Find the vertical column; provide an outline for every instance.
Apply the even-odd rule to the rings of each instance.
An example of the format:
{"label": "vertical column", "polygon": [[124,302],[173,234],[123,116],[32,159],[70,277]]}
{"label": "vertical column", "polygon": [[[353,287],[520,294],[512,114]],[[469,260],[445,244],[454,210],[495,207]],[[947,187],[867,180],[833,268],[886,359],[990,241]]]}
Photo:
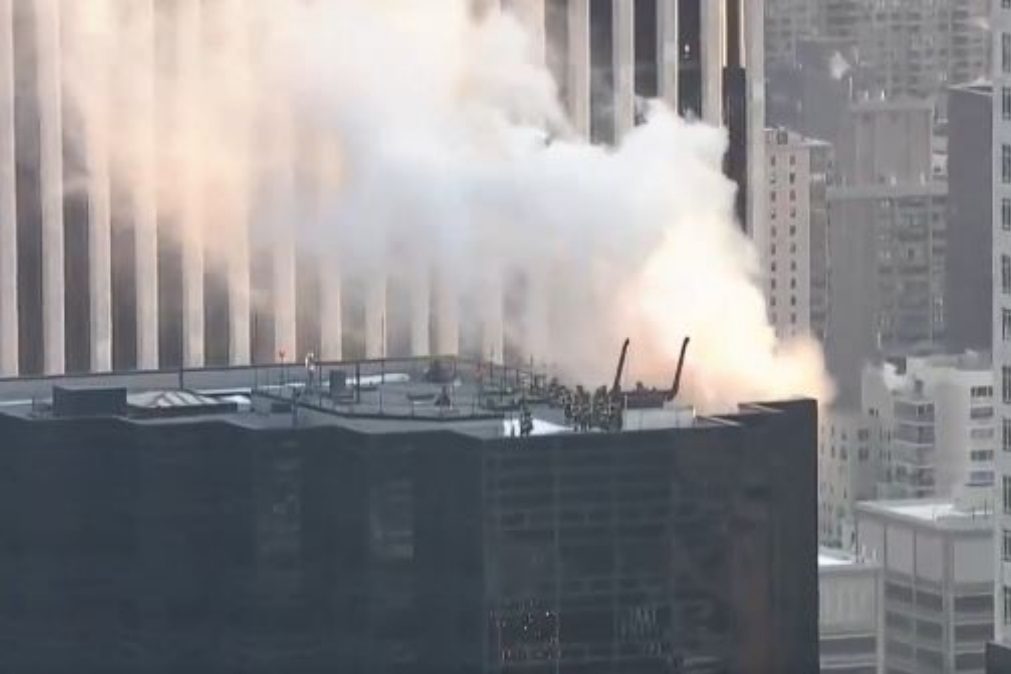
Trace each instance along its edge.
{"label": "vertical column", "polygon": [[372,359],[385,357],[386,353],[387,293],[387,280],[385,271],[377,263],[377,268],[367,272],[365,304],[365,342],[366,358]]}
{"label": "vertical column", "polygon": [[431,311],[429,261],[427,257],[415,263],[412,281],[411,294],[411,355],[417,357],[430,355],[430,346],[429,331]]}
{"label": "vertical column", "polygon": [[481,358],[499,364],[504,363],[504,301],[502,275],[500,270],[494,269],[490,273],[485,286],[481,304],[481,310],[483,314],[482,327],[482,349]]}
{"label": "vertical column", "polygon": [[342,295],[341,270],[339,262],[339,233],[335,233],[327,226],[328,212],[340,178],[340,164],[337,147],[327,139],[320,143],[320,183],[317,198],[317,225],[337,240],[337,246],[319,255],[320,310],[321,356],[323,360],[343,360],[342,325]]}
{"label": "vertical column", "polygon": [[679,51],[678,46],[678,0],[669,0],[657,2],[658,22],[658,79],[659,95],[674,111],[678,110]]}
{"label": "vertical column", "polygon": [[766,181],[766,162],[764,137],[766,104],[765,97],[764,9],[764,0],[741,0],[743,13],[744,55],[747,95],[747,173],[748,177],[747,216],[752,235],[762,250],[767,249],[768,233],[768,215]]}
{"label": "vertical column", "polygon": [[277,131],[278,151],[278,162],[274,188],[276,192],[275,216],[272,220],[274,237],[273,274],[273,295],[274,337],[275,350],[288,354],[295,360],[301,355],[294,353],[297,347],[296,336],[296,302],[295,231],[297,224],[293,219],[295,182],[290,114],[284,114]]}
{"label": "vertical column", "polygon": [[545,0],[513,0],[513,11],[530,36],[532,52],[531,56],[534,62],[540,64],[546,63],[546,49]]}
{"label": "vertical column", "polygon": [[296,155],[293,111],[290,106],[290,97],[279,92],[274,99],[275,103],[267,126],[273,138],[273,184],[267,188],[273,195],[273,213],[270,222],[273,238],[272,287],[275,355],[285,352],[287,359],[298,361],[302,354],[297,354],[296,283],[296,229],[298,225],[296,218],[295,194],[296,184],[295,167]]}
{"label": "vertical column", "polygon": [[14,94],[13,15],[12,0],[0,0],[0,376],[14,376],[18,374],[19,339],[18,334],[17,280],[17,247]]}
{"label": "vertical column", "polygon": [[634,27],[634,3],[626,0],[612,0],[613,59],[614,71],[614,82],[613,103],[615,114],[615,143],[619,142],[635,124],[635,93],[634,66],[635,62]]}
{"label": "vertical column", "polygon": [[526,302],[524,358],[538,365],[545,365],[550,358],[549,352],[551,329],[550,294],[550,286],[548,270],[541,264],[537,264],[528,271],[528,278]]}
{"label": "vertical column", "polygon": [[726,42],[724,13],[725,7],[723,0],[701,0],[701,57],[702,79],[702,119],[709,124],[718,126],[723,124],[722,106],[723,72],[726,50],[725,46]]}
{"label": "vertical column", "polygon": [[573,126],[583,137],[590,138],[590,72],[591,68],[590,51],[590,23],[589,0],[569,0],[568,11],[569,40],[568,79],[569,112]]}
{"label": "vertical column", "polygon": [[[90,81],[83,107],[89,220],[88,225],[90,360],[90,369],[95,372],[106,372],[112,370],[112,299],[111,232],[110,133],[111,90],[110,63],[104,39],[87,39],[95,36],[86,32],[86,38],[78,57],[86,60],[85,72]],[[99,25],[107,25],[111,18],[109,4],[104,0],[92,0],[89,5],[93,20]],[[81,17],[68,15],[77,21]]]}
{"label": "vertical column", "polygon": [[459,354],[460,339],[459,334],[459,297],[451,276],[442,270],[437,273],[436,292],[436,311],[438,320],[436,334],[436,347],[437,355],[450,356]]}
{"label": "vertical column", "polygon": [[133,204],[136,304],[137,368],[143,370],[157,369],[159,357],[158,303],[157,180],[155,141],[155,25],[153,0],[135,0],[138,57],[137,70],[140,75],[135,93],[136,141],[137,155],[136,170],[139,178],[133,183]]}
{"label": "vertical column", "polygon": [[35,0],[39,122],[40,128],[40,193],[42,224],[42,295],[44,370],[46,374],[62,374],[65,368],[64,226],[63,207],[62,108],[59,0]]}
{"label": "vertical column", "polygon": [[[203,367],[205,360],[204,291],[204,254],[203,209],[201,187],[195,175],[195,167],[189,171],[193,157],[185,157],[182,165],[183,199],[180,216],[180,230],[182,250],[182,296],[183,364],[188,367]],[[193,105],[197,98],[196,81],[200,74],[201,0],[177,0],[176,53],[178,71],[176,112],[183,151],[189,152],[200,143],[199,114]]]}

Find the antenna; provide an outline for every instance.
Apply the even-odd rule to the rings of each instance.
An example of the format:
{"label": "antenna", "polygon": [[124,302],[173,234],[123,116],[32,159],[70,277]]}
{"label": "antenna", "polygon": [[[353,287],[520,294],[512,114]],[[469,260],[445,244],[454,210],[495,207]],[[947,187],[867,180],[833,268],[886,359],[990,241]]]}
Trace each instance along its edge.
{"label": "antenna", "polygon": [[675,399],[678,394],[686,352],[690,339],[689,337],[685,337],[682,343],[677,367],[672,387],[666,398],[667,401],[671,401]]}
{"label": "antenna", "polygon": [[620,387],[621,379],[625,365],[628,350],[630,343],[630,339],[626,338],[623,344],[611,391],[612,395],[616,394],[620,392]]}

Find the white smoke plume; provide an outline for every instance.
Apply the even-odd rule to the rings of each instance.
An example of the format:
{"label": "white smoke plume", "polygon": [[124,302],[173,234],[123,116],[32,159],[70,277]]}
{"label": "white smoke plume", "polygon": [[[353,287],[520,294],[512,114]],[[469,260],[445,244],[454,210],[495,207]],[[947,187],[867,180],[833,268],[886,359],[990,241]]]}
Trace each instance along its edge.
{"label": "white smoke plume", "polygon": [[[207,263],[232,274],[227,260],[249,231],[253,249],[290,237],[350,278],[386,273],[392,278],[410,278],[411,270],[430,269],[450,281],[464,300],[517,278],[526,278],[527,300],[509,338],[578,382],[604,382],[612,373],[623,338],[632,338],[629,380],[669,386],[682,337],[692,337],[685,369],[685,395],[704,409],[724,409],[744,400],[805,394],[827,399],[831,391],[817,346],[807,341],[778,344],[766,317],[756,252],[733,219],[733,186],[720,171],[727,140],[723,131],[680,119],[658,102],[646,122],[614,148],[591,146],[572,134],[548,71],[535,61],[529,37],[511,17],[493,12],[477,22],[465,0],[187,0],[157,3],[152,24],[141,0],[65,0],[79,18],[64,22],[64,78],[69,104],[98,117],[81,140],[93,157],[107,144],[115,194],[156,194],[161,222],[176,222],[178,238],[199,237],[206,247]],[[106,78],[96,73],[97,53],[110,59]],[[462,313],[461,323],[480,321],[481,316]]]}

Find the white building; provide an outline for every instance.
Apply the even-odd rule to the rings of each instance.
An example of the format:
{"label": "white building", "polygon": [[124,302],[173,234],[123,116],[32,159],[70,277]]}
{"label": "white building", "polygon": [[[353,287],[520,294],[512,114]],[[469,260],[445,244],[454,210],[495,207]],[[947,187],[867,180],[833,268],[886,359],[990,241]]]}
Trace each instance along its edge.
{"label": "white building", "polygon": [[877,482],[880,471],[880,459],[874,448],[873,421],[860,412],[830,409],[820,415],[818,467],[819,465],[819,539],[822,544],[851,550],[855,542],[854,507],[858,501],[875,499],[877,495]]}
{"label": "white building", "polygon": [[829,144],[808,138],[784,129],[766,129],[765,136],[767,161],[768,203],[768,245],[765,249],[766,262],[768,314],[779,339],[812,335],[823,340],[827,310],[828,266],[827,252],[828,214],[826,192],[832,171],[832,149]]}
{"label": "white building", "polygon": [[857,555],[881,564],[883,574],[884,652],[885,671],[908,674],[951,673],[983,673],[985,644],[993,636],[993,560],[992,556],[993,518],[987,489],[984,498],[959,504],[950,500],[879,501],[857,504]]}
{"label": "white building", "polygon": [[876,562],[860,559],[851,554],[823,547],[818,554],[819,578],[819,634],[820,670],[822,674],[880,674],[883,670],[883,626],[884,620],[881,565]]}
{"label": "white building", "polygon": [[871,449],[881,457],[879,496],[896,498],[950,497],[962,483],[990,488],[994,481],[996,447],[998,442],[994,406],[992,372],[987,355],[967,353],[959,355],[940,355],[907,358],[897,364],[865,367],[862,380],[863,414],[875,446]]}

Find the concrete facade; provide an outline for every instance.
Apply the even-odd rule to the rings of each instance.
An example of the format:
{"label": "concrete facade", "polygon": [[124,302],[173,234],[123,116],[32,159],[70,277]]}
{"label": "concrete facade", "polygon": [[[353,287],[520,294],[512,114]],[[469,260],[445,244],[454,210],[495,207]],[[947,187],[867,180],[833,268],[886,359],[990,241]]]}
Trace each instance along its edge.
{"label": "concrete facade", "polygon": [[880,456],[874,451],[873,422],[860,412],[829,409],[820,417],[818,463],[819,467],[819,541],[824,545],[849,550],[855,545],[855,525],[854,508],[859,501],[877,498],[877,482],[881,464]]}
{"label": "concrete facade", "polygon": [[769,196],[768,201],[768,245],[765,249],[765,263],[769,317],[779,340],[810,335],[824,340],[828,306],[828,206],[826,196],[832,173],[832,150],[828,144],[806,138],[784,129],[766,130],[766,147]]}
{"label": "concrete facade", "polygon": [[884,664],[887,672],[914,674],[965,672],[983,674],[985,665],[984,652],[993,632],[992,556],[993,516],[990,500],[961,504],[948,499],[927,500],[862,502],[857,507],[857,555],[881,565],[883,578],[884,637]]}
{"label": "concrete facade", "polygon": [[960,485],[967,483],[982,488],[993,488],[999,441],[990,358],[984,355],[970,353],[901,359],[895,363],[865,367],[862,384],[863,412],[869,421],[878,421],[876,448],[883,454],[879,488],[881,497],[898,498],[952,497]]}
{"label": "concrete facade", "polygon": [[886,356],[930,352],[943,345],[945,319],[943,302],[946,246],[946,183],[928,182],[912,185],[879,185],[831,187],[828,191],[830,228],[829,251],[831,286],[829,296],[831,311],[827,323],[826,353],[830,370],[838,385],[840,403],[851,407],[858,403],[860,373],[865,363]]}
{"label": "concrete facade", "polygon": [[1003,226],[1003,212],[1006,204],[1011,204],[1011,107],[1005,115],[1005,91],[1011,101],[1011,9],[1005,2],[994,2],[991,19],[993,52],[992,75],[993,88],[992,139],[992,236],[993,254],[992,331],[994,381],[997,414],[1000,426],[1001,450],[998,454],[997,485],[1001,506],[995,525],[994,563],[997,570],[994,613],[997,640],[1011,645],[1011,550],[1004,542],[1011,534],[1011,333],[1004,318],[1011,313],[1011,231]]}
{"label": "concrete facade", "polygon": [[818,557],[819,577],[819,622],[820,674],[881,674],[883,670],[883,625],[884,621],[882,571],[879,563],[862,560],[854,555],[830,548],[820,548]]}

